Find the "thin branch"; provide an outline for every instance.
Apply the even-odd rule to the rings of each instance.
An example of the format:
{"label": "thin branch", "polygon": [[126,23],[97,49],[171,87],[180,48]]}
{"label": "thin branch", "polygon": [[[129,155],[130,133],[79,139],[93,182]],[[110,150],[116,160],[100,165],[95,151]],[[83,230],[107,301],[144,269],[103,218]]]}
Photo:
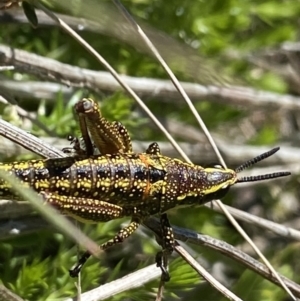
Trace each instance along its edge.
{"label": "thin branch", "polygon": [[[120,86],[112,76],[107,72],[89,70],[61,63],[53,59],[47,58],[19,49],[13,49],[0,43],[0,66],[13,65],[17,71],[23,72],[34,75],[40,78],[58,82],[69,87],[87,88],[97,92],[101,91],[114,92],[120,90]],[[194,101],[204,99],[219,103],[235,105],[265,107],[265,108],[276,107],[284,108],[292,110],[300,108],[300,97],[275,93],[243,87],[234,86],[226,87],[220,87],[211,85],[205,86],[198,84],[180,82],[190,99]],[[150,98],[159,98],[163,101],[168,102],[181,101],[181,98],[171,82],[167,80],[163,80],[139,78],[121,75],[122,80],[141,97]],[[6,87],[13,95],[13,85],[10,81],[0,81],[1,87]],[[29,93],[28,88],[20,86],[19,91],[15,95],[22,94],[26,97]],[[44,88],[47,93],[55,93],[50,85],[45,84]],[[14,82],[17,90],[18,86],[18,82]],[[44,94],[37,94],[32,92],[31,96]],[[66,88],[61,88],[65,93],[67,93]]]}
{"label": "thin branch", "polygon": [[23,299],[12,292],[4,286],[2,285],[0,285],[0,301],[24,301],[24,299]]}
{"label": "thin branch", "polygon": [[[279,236],[289,239],[300,241],[300,231],[297,230],[289,227],[287,227],[281,224],[273,222],[269,220],[259,217],[253,215],[241,210],[225,205],[228,211],[237,219],[241,221],[246,222],[253,225],[258,226],[264,229],[266,229],[274,233]],[[215,203],[213,200],[213,206],[212,208],[212,204],[206,204],[205,206],[211,209],[211,208],[215,211],[222,213],[222,212]]]}
{"label": "thin branch", "polygon": [[[81,294],[80,299],[82,301],[89,301],[104,300],[110,297],[125,291],[143,286],[145,284],[158,278],[161,274],[161,270],[154,264],[151,265],[136,271],[123,277],[119,279],[106,284],[102,285],[97,288]],[[77,298],[70,298],[63,301],[73,301],[78,300]]]}
{"label": "thin branch", "polygon": [[188,262],[190,266],[196,270],[209,284],[217,290],[228,299],[238,301],[243,301],[239,298],[219,282],[209,273],[187,252],[184,248],[177,243],[175,247],[175,251],[186,261]]}
{"label": "thin branch", "polygon": [[51,146],[44,143],[39,139],[32,135],[10,124],[2,119],[0,119],[0,135],[12,141],[37,154],[46,158],[49,158],[61,156],[66,156],[63,152]]}
{"label": "thin branch", "polygon": [[[278,280],[272,272],[263,264],[257,261],[250,256],[227,243],[196,232],[171,225],[174,231],[175,238],[182,241],[198,245],[201,245],[213,249],[234,260],[244,265],[280,287],[281,285]],[[298,297],[300,297],[300,285],[281,275],[279,275],[281,279],[290,290]],[[144,222],[145,225],[158,235],[160,230],[160,225],[157,219],[151,217]]]}

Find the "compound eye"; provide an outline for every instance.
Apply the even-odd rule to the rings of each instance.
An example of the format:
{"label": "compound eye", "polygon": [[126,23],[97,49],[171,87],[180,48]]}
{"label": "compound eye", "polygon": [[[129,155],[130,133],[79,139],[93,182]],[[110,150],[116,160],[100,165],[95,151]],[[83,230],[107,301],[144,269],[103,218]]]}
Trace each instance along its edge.
{"label": "compound eye", "polygon": [[207,180],[212,183],[216,183],[214,184],[221,182],[225,182],[223,181],[224,179],[224,173],[222,172],[216,171],[214,171],[208,174],[207,175]]}

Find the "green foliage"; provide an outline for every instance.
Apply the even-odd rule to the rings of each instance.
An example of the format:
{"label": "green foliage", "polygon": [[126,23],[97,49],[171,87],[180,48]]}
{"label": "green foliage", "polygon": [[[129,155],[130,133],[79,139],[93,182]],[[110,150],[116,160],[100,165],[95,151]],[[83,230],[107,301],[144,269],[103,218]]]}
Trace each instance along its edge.
{"label": "green foliage", "polygon": [[134,107],[134,101],[120,92],[116,92],[116,93],[104,99],[101,104],[101,108],[103,115],[109,120],[117,120],[121,122],[130,132],[135,129],[139,129],[144,124],[146,120],[142,118],[132,115],[132,111]]}
{"label": "green foliage", "polygon": [[[73,116],[73,106],[81,97],[82,93],[76,93],[65,106],[64,98],[59,94],[52,108],[50,113],[47,112],[46,103],[41,101],[38,111],[39,121],[43,124],[47,125],[49,130],[54,133],[59,137],[65,137],[69,134],[74,132],[75,128],[79,128]],[[41,135],[46,133],[41,133],[40,127],[34,127],[33,130],[36,135]]]}
{"label": "green foliage", "polygon": [[247,300],[268,300],[277,299],[281,300],[285,298],[285,293],[281,289],[267,281],[262,278],[256,274],[250,271],[245,271],[241,276],[235,285],[236,285],[238,291],[237,293],[242,299]]}
{"label": "green foliage", "polygon": [[[253,70],[246,58],[257,51],[276,46],[288,40],[295,41],[299,34],[298,23],[300,6],[297,1],[289,0],[284,2],[251,0],[197,1],[128,0],[123,3],[136,15],[147,23],[195,49],[203,59],[203,69],[216,70],[217,75],[233,77],[234,82],[249,82],[259,89],[266,89],[279,93],[287,92],[289,87],[284,79],[272,73]],[[0,278],[2,283],[27,300],[59,300],[76,295],[76,288],[67,271],[76,261],[76,248],[61,235],[52,231],[17,238],[0,244]],[[73,112],[73,104],[81,98],[89,96],[99,100],[103,113],[108,119],[121,121],[129,130],[133,138],[158,141],[164,139],[162,134],[145,125],[146,120],[135,103],[123,93],[118,91],[110,95],[78,89],[69,101],[63,98],[60,92],[52,102],[42,99],[37,103],[30,99],[19,99],[25,110],[37,112],[37,120],[45,126],[46,130],[34,123],[29,125],[19,118],[14,108],[1,106],[1,117],[39,136],[51,135],[61,137],[78,134],[78,128]],[[102,71],[102,66],[75,41],[57,28],[40,26],[35,30],[28,24],[5,24],[0,36],[0,42],[70,64]],[[145,234],[143,229],[119,247],[115,247],[100,258],[89,260],[82,273],[82,291],[86,291],[154,262],[154,257],[158,247],[150,233]],[[166,78],[164,71],[153,59],[116,39],[93,32],[80,31],[81,35],[107,59],[119,73],[142,77]],[[216,252],[189,245],[194,251],[205,259],[211,268],[215,262],[225,263],[230,271],[225,274],[234,285],[232,290],[244,300],[284,300],[287,295],[252,272],[247,271],[235,262],[226,260]],[[242,240],[224,217],[205,208],[184,208],[170,213],[172,223],[222,239],[232,244],[240,244]],[[188,265],[178,258],[172,258],[170,269],[172,279],[166,286],[165,296],[167,300],[198,300],[199,293],[206,300],[221,300],[220,295],[204,285],[202,280]],[[238,127],[241,120],[251,114],[252,107],[231,106],[226,103],[217,103],[206,100],[196,100],[195,105],[210,129],[217,130],[229,141],[237,138],[228,129]],[[160,119],[173,118],[190,125],[197,125],[187,107],[181,102],[152,97],[145,100]],[[278,255],[267,249],[279,269],[291,277],[300,274],[296,253],[299,245],[287,245],[277,241],[281,249]],[[263,122],[247,142],[258,145],[276,143],[279,139],[275,114],[271,121]],[[122,220],[84,227],[84,232],[100,243],[112,237],[119,230]],[[159,282],[155,280],[141,288],[115,296],[111,300],[139,300],[153,299]],[[271,193],[258,189],[257,201],[270,200],[265,212],[275,203]],[[188,75],[190,70],[175,73],[182,80],[205,82],[205,78],[192,78]],[[18,73],[6,72],[8,77],[26,80],[36,80],[34,76]],[[226,199],[227,203],[240,197],[232,192]],[[181,52],[175,59],[176,63],[187,53]],[[247,229],[257,235],[263,235],[256,229]],[[118,30],[116,22],[109,25]],[[48,1],[56,8],[55,1]],[[232,52],[237,59],[230,59]]]}
{"label": "green foliage", "polygon": [[272,125],[268,126],[266,125],[260,132],[258,136],[255,137],[252,142],[253,144],[260,145],[263,143],[269,144],[273,144],[276,142],[277,138],[277,134],[276,127],[275,129]]}

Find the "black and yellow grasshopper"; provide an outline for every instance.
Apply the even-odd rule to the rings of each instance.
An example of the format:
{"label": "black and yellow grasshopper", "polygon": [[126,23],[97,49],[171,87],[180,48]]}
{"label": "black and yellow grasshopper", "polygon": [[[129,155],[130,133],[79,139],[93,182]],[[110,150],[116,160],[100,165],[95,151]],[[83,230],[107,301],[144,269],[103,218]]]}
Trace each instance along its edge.
{"label": "black and yellow grasshopper", "polygon": [[[101,116],[100,109],[92,99],[83,99],[76,104],[75,110],[79,118],[79,122],[84,143],[84,150],[77,143],[76,150],[76,155],[59,159],[33,160],[0,165],[0,169],[15,175],[26,185],[31,187],[42,195],[45,200],[63,213],[83,222],[103,222],[124,217],[131,217],[129,225],[120,230],[113,238],[100,246],[104,249],[121,242],[133,233],[145,218],[156,214],[160,215],[163,241],[163,251],[158,254],[157,263],[168,278],[163,262],[163,256],[172,252],[174,245],[173,233],[165,212],[175,207],[190,205],[201,205],[212,200],[223,197],[231,186],[238,183],[271,179],[291,175],[288,171],[250,177],[238,177],[238,173],[244,169],[274,154],[279,148],[274,149],[246,162],[234,170],[218,165],[206,168],[161,155],[158,143],[152,143],[144,153],[134,153],[129,135],[125,127],[120,122],[110,122]],[[18,199],[5,181],[0,180],[0,197]],[[75,277],[90,254],[85,253],[75,268],[69,272]],[[100,155],[93,154],[95,149],[99,151]]]}

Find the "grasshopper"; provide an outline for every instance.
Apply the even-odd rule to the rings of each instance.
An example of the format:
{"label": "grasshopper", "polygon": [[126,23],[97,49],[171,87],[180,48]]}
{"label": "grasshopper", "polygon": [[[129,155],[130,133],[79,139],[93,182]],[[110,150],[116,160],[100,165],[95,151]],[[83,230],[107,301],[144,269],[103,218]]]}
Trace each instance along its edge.
{"label": "grasshopper", "polygon": [[[175,242],[172,229],[165,212],[175,207],[190,205],[201,205],[212,200],[223,197],[232,185],[243,182],[258,181],[266,180],[290,175],[288,171],[250,177],[238,177],[238,173],[277,152],[280,148],[275,148],[246,162],[234,170],[217,165],[206,168],[162,155],[157,143],[152,143],[144,153],[133,153],[130,137],[126,128],[120,122],[110,122],[103,117],[97,103],[91,99],[83,99],[75,105],[75,111],[79,119],[79,125],[84,143],[84,148],[81,147],[79,141],[75,140],[75,155],[59,159],[33,160],[0,165],[0,169],[15,175],[21,180],[23,184],[31,187],[42,195],[45,201],[65,214],[83,222],[96,223],[126,217],[132,218],[129,224],[121,230],[111,239],[99,246],[104,250],[121,242],[132,234],[147,217],[158,214],[160,218],[162,241],[162,251],[157,254],[156,259],[157,265],[162,269],[163,280],[168,280],[167,259],[173,250]],[[0,180],[0,197],[18,199],[6,181]],[[78,264],[70,271],[70,276],[77,276],[83,265],[90,255],[87,251],[79,260]],[[100,156],[94,153],[99,150]]]}

